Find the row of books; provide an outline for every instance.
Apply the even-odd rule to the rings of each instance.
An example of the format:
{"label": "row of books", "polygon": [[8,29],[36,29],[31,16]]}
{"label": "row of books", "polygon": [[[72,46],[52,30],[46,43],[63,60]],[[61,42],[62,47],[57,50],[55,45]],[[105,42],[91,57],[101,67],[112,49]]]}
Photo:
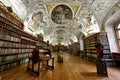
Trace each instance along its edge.
{"label": "row of books", "polygon": [[3,41],[0,41],[0,47],[4,47],[2,48],[7,47],[8,47],[11,48],[9,47],[14,48],[19,48],[19,43],[15,43]]}
{"label": "row of books", "polygon": [[15,54],[16,53],[17,54],[18,53],[18,49],[12,49],[4,48],[0,48],[1,52],[0,50],[0,55],[9,54]]}
{"label": "row of books", "polygon": [[3,34],[5,34],[11,36],[18,38],[22,37],[21,36],[21,35],[15,33],[7,29],[5,29],[3,30]]}
{"label": "row of books", "polygon": [[1,21],[1,18],[0,21],[0,27],[6,26],[5,25],[5,23]]}
{"label": "row of books", "polygon": [[17,34],[21,34],[22,32],[22,31],[18,29],[13,26],[9,25],[5,25],[7,26],[4,26],[4,28],[10,30],[15,33]]}
{"label": "row of books", "polygon": [[13,20],[9,19],[11,18],[7,18],[6,17],[7,21],[6,23],[14,27],[22,30],[23,28],[23,26],[17,22]]}
{"label": "row of books", "polygon": [[[21,58],[28,57],[28,54],[28,53],[24,54],[21,54],[8,56],[4,56],[0,57],[0,63],[3,62],[4,62],[17,59],[17,58]],[[32,54],[30,53],[29,53],[30,56]]]}
{"label": "row of books", "polygon": [[16,25],[22,29],[23,27],[23,25],[21,21],[16,18],[11,14],[8,15],[8,13],[5,13],[8,11],[6,9],[2,9],[0,6],[0,16],[5,19]]}
{"label": "row of books", "polygon": [[2,72],[8,69],[16,66],[19,65],[19,62],[16,62],[12,63],[5,65],[0,66],[0,72]]}
{"label": "row of books", "polygon": [[35,46],[36,44],[37,43],[32,41],[21,39],[21,42],[22,44],[31,45]]}
{"label": "row of books", "polygon": [[0,62],[3,62],[11,60],[17,59],[17,55],[13,55],[9,56],[4,56],[0,57]]}
{"label": "row of books", "polygon": [[97,55],[95,54],[86,54],[88,55],[86,56],[97,57]]}
{"label": "row of books", "polygon": [[105,49],[104,48],[103,53],[111,53],[109,49]]}
{"label": "row of books", "polygon": [[0,55],[9,54],[16,54],[25,53],[23,52],[28,53],[33,51],[33,49],[14,49],[4,48],[0,48]]}
{"label": "row of books", "polygon": [[32,42],[37,41],[36,36],[35,38],[32,34],[28,34],[27,32],[22,32],[22,37],[20,38],[25,39]]}
{"label": "row of books", "polygon": [[21,43],[26,45],[30,45],[31,42],[30,41],[21,39]]}
{"label": "row of books", "polygon": [[8,42],[4,41],[0,41],[0,48],[6,48],[4,47],[9,48],[16,48],[14,49],[18,48],[16,49],[21,48],[35,48],[35,46],[33,45],[28,45],[17,43]]}
{"label": "row of books", "polygon": [[0,39],[11,41],[20,42],[21,40],[22,39],[18,38],[8,35],[4,34],[0,34]]}
{"label": "row of books", "polygon": [[[23,33],[21,37],[21,40],[26,41],[36,42],[38,40],[36,38],[31,35],[30,35],[27,33]],[[26,36],[27,36],[27,37],[26,38]]]}
{"label": "row of books", "polygon": [[34,48],[30,45],[22,44],[21,43],[19,48]]}
{"label": "row of books", "polygon": [[87,45],[85,49],[97,49],[94,47],[89,47]]}
{"label": "row of books", "polygon": [[[31,42],[27,40],[22,40],[19,38],[13,37],[9,35],[4,34],[0,34],[0,39],[4,39],[3,40],[2,42],[1,40],[0,42],[0,46],[3,47],[18,47],[18,45],[23,48],[35,48],[35,42]],[[20,44],[18,43],[14,43],[15,42],[22,42]],[[13,42],[9,42],[10,41],[15,41],[12,43]],[[7,42],[8,41],[3,41],[6,40],[7,40],[9,41]]]}
{"label": "row of books", "polygon": [[20,44],[20,48],[35,48],[35,46],[34,45],[30,45]]}
{"label": "row of books", "polygon": [[27,52],[25,53],[29,52],[28,53],[33,51],[33,49],[19,49],[19,53]]}
{"label": "row of books", "polygon": [[24,54],[20,54],[19,53],[18,58],[21,58],[28,57],[28,53]]}

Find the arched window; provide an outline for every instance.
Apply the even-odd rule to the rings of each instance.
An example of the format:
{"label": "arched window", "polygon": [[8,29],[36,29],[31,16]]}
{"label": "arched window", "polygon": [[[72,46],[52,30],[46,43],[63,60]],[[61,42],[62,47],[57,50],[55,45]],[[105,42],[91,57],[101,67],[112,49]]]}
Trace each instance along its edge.
{"label": "arched window", "polygon": [[119,49],[120,47],[120,23],[119,25],[115,27],[116,38],[117,38]]}

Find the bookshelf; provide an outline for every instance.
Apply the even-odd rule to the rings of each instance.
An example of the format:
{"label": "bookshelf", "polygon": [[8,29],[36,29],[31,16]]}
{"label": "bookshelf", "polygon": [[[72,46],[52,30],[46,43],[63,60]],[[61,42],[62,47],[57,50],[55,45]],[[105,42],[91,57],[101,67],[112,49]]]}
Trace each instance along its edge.
{"label": "bookshelf", "polygon": [[6,9],[7,8],[0,5],[0,72],[1,72],[8,69],[21,64],[26,61],[27,58],[32,55],[32,52],[36,45],[40,46],[41,49],[41,45],[43,47],[49,47],[49,44],[48,43],[43,41],[43,37],[42,36],[38,36],[40,37],[39,39],[36,37],[24,31],[23,30],[24,26],[22,21],[12,13],[11,13]]}
{"label": "bookshelf", "polygon": [[23,22],[20,21],[20,19],[16,18],[12,13],[8,12],[6,8],[1,6],[0,7],[0,52],[1,50],[0,55],[0,72],[1,72],[10,68],[21,64],[26,59],[31,55],[33,48],[35,48],[35,47],[37,40],[35,36],[34,38],[34,36],[27,33],[23,31],[24,25],[23,27]]}
{"label": "bookshelf", "polygon": [[104,53],[103,59],[107,61],[108,62],[109,62],[113,61],[110,49],[108,40],[107,33],[105,32],[98,32],[100,33],[96,33],[87,37],[86,37],[83,39],[84,43],[84,51],[85,53],[84,54],[85,58],[89,60],[89,61],[96,62],[96,57],[97,59],[95,44],[98,40],[103,46],[103,55]]}
{"label": "bookshelf", "polygon": [[[5,7],[0,6],[0,52],[1,50],[0,55],[0,72],[10,68],[16,66],[20,64],[20,60],[18,60],[19,47],[21,39],[21,34],[23,27],[23,25],[21,21],[20,20],[16,20],[18,19],[10,13],[9,13]],[[21,59],[22,61],[22,58]]]}
{"label": "bookshelf", "polygon": [[[28,33],[23,31],[22,33],[21,40],[19,48],[19,54],[24,54],[25,56],[23,57],[27,57],[28,55],[28,57],[32,55],[32,52],[36,45],[38,41],[37,41],[36,37],[35,37],[32,35],[28,34]],[[18,57],[19,57],[19,56],[18,55]]]}
{"label": "bookshelf", "polygon": [[69,53],[79,56],[80,54],[80,43],[79,42],[75,42],[73,43],[68,46],[69,50]]}

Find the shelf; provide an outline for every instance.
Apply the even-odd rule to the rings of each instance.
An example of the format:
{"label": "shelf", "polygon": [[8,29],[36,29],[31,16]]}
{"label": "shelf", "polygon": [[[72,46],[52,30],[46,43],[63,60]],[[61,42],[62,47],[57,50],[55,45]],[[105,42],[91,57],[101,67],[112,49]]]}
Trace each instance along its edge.
{"label": "shelf", "polygon": [[6,29],[16,34],[21,35],[21,31],[15,28],[10,26],[7,26],[2,29]]}
{"label": "shelf", "polygon": [[6,21],[4,17],[0,16],[0,22],[5,22]]}
{"label": "shelf", "polygon": [[[111,54],[109,44],[107,37],[107,33],[105,32],[100,32],[95,34],[94,34],[84,38],[83,41],[84,39],[84,46],[85,56],[86,54],[88,58],[92,57],[97,57],[96,53],[96,49],[95,46],[96,42],[99,42],[97,41],[101,42],[102,46],[103,44],[103,54],[104,56],[103,57],[107,59],[110,58],[111,58]],[[91,59],[92,59],[93,58],[91,58]]]}
{"label": "shelf", "polygon": [[3,32],[3,34],[9,35],[14,37],[19,38],[22,36],[20,35],[15,33],[10,30],[6,29],[4,29]]}
{"label": "shelf", "polygon": [[1,54],[0,57],[5,56],[10,56],[17,55],[17,53],[13,53],[15,54]]}
{"label": "shelf", "polygon": [[20,53],[17,54],[24,54],[33,53],[31,52],[22,52]]}
{"label": "shelf", "polygon": [[0,63],[0,66],[12,63],[17,62],[19,62],[19,66],[20,65],[20,61],[25,59],[29,57],[24,57],[22,58],[21,58],[10,60]]}
{"label": "shelf", "polygon": [[[15,64],[14,63],[16,64],[16,62],[20,63],[20,59],[21,60],[28,57],[32,54],[32,52],[36,45],[38,45],[42,44],[43,47],[47,45],[49,45],[49,44],[39,39],[38,39],[31,34],[28,33],[24,31],[23,30],[24,27],[22,22],[6,10],[1,8],[0,6],[0,52],[1,50],[0,55],[0,66],[3,66],[0,69],[1,72],[3,70],[7,68],[5,67],[9,65],[6,64],[13,64],[11,63]],[[15,60],[12,60],[13,59]],[[7,62],[4,62],[5,61]],[[10,67],[11,69],[11,66]]]}
{"label": "shelf", "polygon": [[0,41],[10,42],[15,43],[19,43],[19,40],[18,42],[16,41],[7,40],[3,39],[0,39]]}
{"label": "shelf", "polygon": [[6,21],[6,24],[13,27],[14,28],[21,30],[23,29],[20,27],[21,26],[14,23],[9,22],[11,21]]}
{"label": "shelf", "polygon": [[8,21],[13,24],[14,24],[20,28],[21,29],[23,29],[23,24],[20,20],[16,19],[13,15],[6,10],[1,8],[0,9],[0,18],[5,20],[5,23],[7,21],[8,23]]}
{"label": "shelf", "polygon": [[0,48],[7,49],[5,48],[10,49],[19,49],[18,45],[17,47],[1,47],[0,45]]}

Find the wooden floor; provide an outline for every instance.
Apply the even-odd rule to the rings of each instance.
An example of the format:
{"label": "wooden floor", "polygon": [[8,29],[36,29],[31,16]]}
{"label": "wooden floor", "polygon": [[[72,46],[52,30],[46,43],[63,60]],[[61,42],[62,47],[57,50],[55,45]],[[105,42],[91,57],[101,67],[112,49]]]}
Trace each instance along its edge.
{"label": "wooden floor", "polygon": [[[30,72],[27,72],[26,67],[27,67],[27,63],[21,65],[3,72],[1,74],[0,72],[1,80],[120,80],[120,68],[109,67],[108,70],[108,75],[109,73],[108,77],[105,77],[101,75],[98,75],[96,72],[96,67],[94,63],[90,62],[80,58],[81,57],[76,56],[66,53],[64,53],[64,62],[62,63],[58,63],[57,61],[57,57],[58,56],[54,55],[55,57],[55,68],[56,69],[52,70],[43,69],[38,77],[34,75]],[[53,53],[55,54],[57,53]]]}

